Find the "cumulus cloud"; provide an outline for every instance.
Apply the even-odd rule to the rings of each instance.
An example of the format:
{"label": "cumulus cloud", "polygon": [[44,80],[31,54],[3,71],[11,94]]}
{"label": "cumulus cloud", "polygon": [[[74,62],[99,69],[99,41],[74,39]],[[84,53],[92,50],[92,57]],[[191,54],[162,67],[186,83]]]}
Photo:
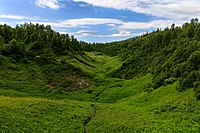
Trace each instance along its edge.
{"label": "cumulus cloud", "polygon": [[129,10],[134,12],[141,13],[154,16],[168,18],[175,20],[182,19],[190,19],[192,18],[200,15],[200,4],[199,0],[180,0],[182,1],[174,0],[74,0],[72,1],[79,2],[83,2],[96,6],[104,7],[109,8],[113,8],[119,10]]}
{"label": "cumulus cloud", "polygon": [[59,0],[36,0],[35,4],[39,7],[44,8],[49,8],[55,10],[57,10],[61,8],[62,7],[64,6],[62,4],[57,1]]}

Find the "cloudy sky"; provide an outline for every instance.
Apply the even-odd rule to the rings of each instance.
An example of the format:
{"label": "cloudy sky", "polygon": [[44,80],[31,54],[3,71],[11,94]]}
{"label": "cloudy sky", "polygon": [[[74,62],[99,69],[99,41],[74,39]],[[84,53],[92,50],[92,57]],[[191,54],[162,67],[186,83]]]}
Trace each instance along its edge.
{"label": "cloudy sky", "polygon": [[14,26],[17,24],[22,24],[25,22],[39,23],[40,24],[51,25],[54,30],[63,33],[68,33],[74,36],[80,40],[91,42],[107,42],[125,39],[139,35],[147,31],[151,31],[160,28],[165,28],[173,23],[180,25],[192,19],[200,16],[200,0],[0,0],[0,25],[5,23],[9,25]]}

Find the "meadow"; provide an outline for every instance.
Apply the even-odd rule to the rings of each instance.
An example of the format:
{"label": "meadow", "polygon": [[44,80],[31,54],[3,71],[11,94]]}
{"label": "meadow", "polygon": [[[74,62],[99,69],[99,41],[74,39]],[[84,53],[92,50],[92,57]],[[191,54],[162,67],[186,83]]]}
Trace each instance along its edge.
{"label": "meadow", "polygon": [[[122,65],[122,61],[117,57],[110,57],[106,55],[95,52],[86,52],[83,56],[77,55],[71,60],[66,56],[60,56],[56,57],[56,63],[54,63],[55,69],[50,65],[42,65],[32,61],[24,63],[11,61],[8,57],[0,56],[0,128],[0,132],[37,132],[42,132],[93,133],[97,132],[104,133],[112,133],[152,132],[200,132],[200,102],[195,99],[195,93],[192,88],[182,92],[178,92],[176,88],[176,82],[154,89],[149,85],[152,81],[153,75],[149,74],[137,76],[131,79],[119,79],[112,76]],[[72,86],[66,89],[66,86]],[[68,67],[71,69],[64,69]]]}

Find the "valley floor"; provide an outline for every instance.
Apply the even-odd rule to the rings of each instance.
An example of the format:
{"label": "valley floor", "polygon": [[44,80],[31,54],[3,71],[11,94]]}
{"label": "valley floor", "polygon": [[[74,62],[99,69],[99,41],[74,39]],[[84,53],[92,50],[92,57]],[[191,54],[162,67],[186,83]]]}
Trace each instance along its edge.
{"label": "valley floor", "polygon": [[[155,90],[151,90],[148,85],[152,80],[152,75],[148,74],[144,76],[136,77],[129,80],[124,80],[112,77],[113,72],[121,66],[120,60],[116,57],[110,57],[96,53],[86,53],[85,57],[79,56],[72,60],[69,60],[69,63],[80,68],[87,75],[85,79],[89,84],[89,86],[78,90],[61,93],[46,86],[46,82],[41,74],[39,66],[32,64],[32,66],[28,65],[12,64],[7,63],[0,66],[0,132],[42,132],[87,133],[105,132],[109,133],[148,132],[200,132],[200,102],[195,100],[194,96],[194,92],[192,89],[181,92],[176,91],[176,83],[161,87]],[[63,61],[66,57],[60,57]]]}

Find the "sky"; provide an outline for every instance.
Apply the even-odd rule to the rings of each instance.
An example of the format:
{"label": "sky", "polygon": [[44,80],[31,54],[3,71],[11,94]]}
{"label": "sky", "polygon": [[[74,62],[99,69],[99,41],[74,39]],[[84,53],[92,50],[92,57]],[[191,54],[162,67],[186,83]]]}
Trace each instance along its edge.
{"label": "sky", "polygon": [[106,42],[117,41],[126,39],[141,35],[147,32],[150,32],[159,28],[163,29],[170,26],[174,23],[179,26],[189,21],[193,18],[198,18],[200,15],[200,0],[0,0],[0,24],[7,24],[14,27],[18,24],[23,24],[26,22],[37,23],[46,25],[50,25],[56,31],[64,34],[67,33],[74,36],[79,40],[90,42]]}

